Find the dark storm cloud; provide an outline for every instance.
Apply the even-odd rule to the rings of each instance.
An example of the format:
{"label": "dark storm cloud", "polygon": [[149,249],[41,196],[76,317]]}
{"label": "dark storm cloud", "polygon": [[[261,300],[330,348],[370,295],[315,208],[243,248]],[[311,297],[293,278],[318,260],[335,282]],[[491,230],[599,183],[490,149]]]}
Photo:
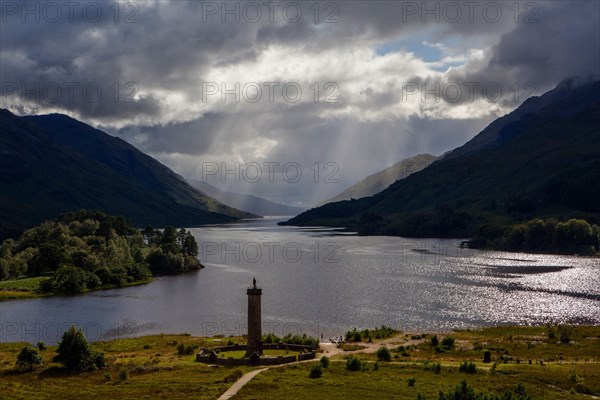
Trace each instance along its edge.
{"label": "dark storm cloud", "polygon": [[[202,160],[298,162],[304,166],[334,161],[339,167],[339,183],[326,185],[307,182],[285,186],[252,184],[246,191],[288,203],[298,201],[306,205],[331,197],[366,175],[420,152],[439,154],[465,142],[495,117],[518,106],[526,94],[540,94],[569,76],[597,77],[600,66],[599,2],[595,1],[447,2],[439,1],[355,1],[319,2],[316,16],[313,2],[297,2],[302,8],[302,18],[291,23],[281,11],[291,2],[280,2],[270,21],[265,6],[259,21],[221,19],[220,12],[208,14],[209,7],[245,7],[248,2],[153,1],[116,3],[121,11],[115,19],[114,2],[79,2],[79,10],[91,3],[101,7],[103,17],[93,23],[79,11],[54,22],[34,20],[7,9],[4,4],[42,8],[45,2],[3,2],[0,36],[1,105],[21,113],[63,111],[100,126],[152,154],[183,175],[197,179]],[[246,103],[202,102],[202,83],[212,79],[222,82],[273,80],[301,82],[306,98],[312,81],[339,83],[340,102],[329,104],[311,101]],[[440,102],[402,95],[406,82],[419,86],[454,83],[464,90],[459,100],[449,99],[447,91],[439,91]],[[443,56],[458,57],[456,64],[441,62],[434,66],[421,60],[422,54],[410,46],[424,41],[441,47]],[[499,85],[503,95],[491,102],[481,101],[482,94],[495,95],[495,91],[481,92],[489,84]],[[471,99],[465,83],[475,83]],[[59,86],[63,92],[57,99],[54,87]],[[514,85],[519,85],[518,96],[514,97]]]}
{"label": "dark storm cloud", "polygon": [[466,81],[480,84],[474,90],[476,96],[481,96],[481,90],[485,84],[497,83],[506,96],[502,101],[511,102],[517,84],[523,90],[516,106],[523,100],[523,95],[528,92],[538,96],[548,90],[564,79],[575,76],[584,79],[600,79],[600,2],[592,1],[581,1],[563,2],[539,2],[539,11],[536,15],[537,22],[519,24],[511,31],[501,36],[499,42],[492,47],[490,59],[480,63],[473,63],[448,74],[447,80],[463,85]]}

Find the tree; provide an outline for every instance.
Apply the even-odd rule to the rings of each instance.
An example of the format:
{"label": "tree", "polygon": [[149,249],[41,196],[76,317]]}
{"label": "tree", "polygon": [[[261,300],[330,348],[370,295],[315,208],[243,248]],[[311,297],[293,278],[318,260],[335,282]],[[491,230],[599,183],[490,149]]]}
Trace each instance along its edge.
{"label": "tree", "polygon": [[163,250],[167,253],[177,253],[180,251],[180,247],[177,244],[177,233],[176,229],[171,226],[169,226],[164,229],[161,240],[161,246]]}
{"label": "tree", "polygon": [[96,368],[100,368],[104,366],[104,358],[102,353],[93,352],[81,329],[71,326],[63,335],[57,349],[57,354],[52,360],[61,363],[68,369],[79,371],[84,371]]}
{"label": "tree", "polygon": [[63,266],[56,271],[51,279],[50,279],[52,290],[56,292],[73,293],[77,293],[83,291],[87,286],[88,277],[85,271],[75,267],[69,266]]}
{"label": "tree", "polygon": [[155,229],[152,225],[148,225],[142,230],[142,234],[148,245],[156,244],[155,243],[155,239],[157,235],[157,231]]}
{"label": "tree", "polygon": [[45,272],[57,270],[66,260],[66,256],[63,249],[54,243],[44,243],[39,246],[39,253],[31,261],[30,270],[29,272],[31,276],[39,276]]}
{"label": "tree", "polygon": [[184,228],[180,228],[180,229],[177,234],[177,244],[183,249],[184,242],[187,234],[187,232]]}
{"label": "tree", "polygon": [[198,246],[198,245],[193,235],[189,232],[188,231],[183,242],[182,250],[184,254],[188,256],[197,257],[199,253]]}
{"label": "tree", "polygon": [[36,365],[42,365],[43,360],[37,348],[27,345],[21,349],[17,357],[16,366],[21,369],[26,369],[32,371]]}

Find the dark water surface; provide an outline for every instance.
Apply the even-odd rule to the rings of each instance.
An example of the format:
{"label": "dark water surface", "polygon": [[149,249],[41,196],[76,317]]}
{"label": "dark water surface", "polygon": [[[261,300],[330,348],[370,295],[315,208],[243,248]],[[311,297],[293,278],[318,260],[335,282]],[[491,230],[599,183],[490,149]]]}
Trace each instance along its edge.
{"label": "dark water surface", "polygon": [[192,274],[159,278],[147,285],[95,292],[69,297],[5,301],[0,304],[0,341],[56,342],[71,323],[81,326],[92,341],[133,335],[188,332],[195,335],[240,334],[245,332],[246,312],[246,290],[255,276],[262,290],[263,332],[272,331],[280,335],[289,332],[306,332],[314,336],[333,337],[352,327],[372,327],[384,324],[411,331],[438,331],[460,328],[504,324],[542,324],[549,321],[600,324],[600,260],[596,258],[480,251],[457,248],[461,240],[411,239],[392,237],[361,237],[331,229],[280,227],[276,225],[277,217],[225,225],[191,229],[200,244],[201,260],[207,268]]}

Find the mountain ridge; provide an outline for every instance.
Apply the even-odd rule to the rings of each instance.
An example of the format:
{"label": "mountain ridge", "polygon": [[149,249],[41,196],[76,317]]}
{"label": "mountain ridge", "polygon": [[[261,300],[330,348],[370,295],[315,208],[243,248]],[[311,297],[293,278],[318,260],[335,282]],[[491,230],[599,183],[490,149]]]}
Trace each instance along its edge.
{"label": "mountain ridge", "polygon": [[[446,157],[433,163],[429,167],[395,183],[381,193],[360,200],[332,203],[305,212],[284,223],[290,225],[312,225],[345,226],[366,234],[385,234],[407,236],[442,237],[471,237],[478,226],[491,221],[510,221],[539,216],[565,217],[574,216],[585,218],[592,222],[600,221],[599,209],[593,207],[600,199],[596,193],[600,193],[600,171],[592,170],[584,174],[574,172],[583,165],[593,165],[600,160],[600,133],[597,128],[600,123],[600,81],[574,88],[533,112],[518,111],[519,118],[504,118],[505,122],[495,134],[495,139],[474,150],[458,156]],[[564,190],[584,178],[586,183],[581,185],[579,197],[587,199],[585,204],[575,207],[566,200]]]}
{"label": "mountain ridge", "polygon": [[370,175],[361,180],[337,195],[318,204],[320,206],[328,203],[371,196],[385,189],[399,179],[403,179],[415,172],[422,170],[436,160],[440,158],[427,153],[423,153],[402,160],[380,171]]}
{"label": "mountain ridge", "polygon": [[194,189],[170,169],[121,139],[113,137],[82,122],[60,114],[25,117],[19,117],[6,110],[0,110],[0,167],[4,172],[0,180],[0,213],[3,235],[12,235],[63,213],[83,208],[100,210],[112,214],[123,215],[139,225],[150,224],[160,226],[174,225],[191,226],[207,223],[227,222],[241,218],[255,216],[221,204]]}
{"label": "mountain ridge", "polygon": [[233,192],[222,190],[205,182],[188,178],[188,181],[193,187],[211,197],[216,199],[221,202],[237,209],[246,211],[257,215],[266,216],[285,216],[296,215],[301,212],[305,211],[305,209],[298,208],[275,202],[253,195]]}

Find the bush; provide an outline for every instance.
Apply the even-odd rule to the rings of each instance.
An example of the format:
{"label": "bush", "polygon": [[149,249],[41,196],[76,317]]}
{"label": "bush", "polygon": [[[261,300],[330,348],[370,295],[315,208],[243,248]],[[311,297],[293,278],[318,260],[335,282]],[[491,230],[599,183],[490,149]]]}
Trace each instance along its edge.
{"label": "bush", "polygon": [[434,335],[431,339],[430,343],[433,347],[437,347],[439,343],[439,339],[438,339],[437,335]]}
{"label": "bush", "polygon": [[322,356],[320,360],[320,363],[323,368],[328,368],[330,363],[330,359],[326,356]]}
{"label": "bush", "polygon": [[552,340],[556,338],[556,333],[553,325],[551,324],[553,323],[547,323],[546,326],[546,330],[548,338],[548,339]]}
{"label": "bush", "polygon": [[63,364],[65,368],[78,371],[84,371],[96,368],[101,368],[105,366],[104,356],[100,353],[93,352],[90,347],[82,331],[74,326],[71,326],[63,335],[57,349],[57,354],[52,360]]}
{"label": "bush", "polygon": [[410,378],[409,378],[407,382],[408,382],[408,386],[410,387],[414,387],[416,382],[416,378],[412,377]]}
{"label": "bush", "polygon": [[[531,400],[531,397],[527,393],[526,389],[521,385],[517,385],[511,390],[506,390],[503,395],[486,395],[482,393],[476,393],[472,387],[463,379],[454,389],[444,393],[440,391],[438,399],[441,400],[508,400],[506,399],[515,400]],[[424,397],[420,397],[420,399],[424,399]]]}
{"label": "bush", "polygon": [[309,378],[321,378],[323,373],[323,371],[321,367],[321,364],[314,364],[311,368],[309,374]]}
{"label": "bush", "polygon": [[36,346],[40,351],[44,351],[46,348],[46,346],[44,342],[42,341],[38,342],[37,342]]}
{"label": "bush", "polygon": [[191,355],[196,350],[197,346],[195,345],[187,345],[187,346],[182,343],[178,345],[177,346],[177,354],[180,355]]}
{"label": "bush", "polygon": [[373,338],[378,339],[387,338],[392,336],[399,331],[387,326],[383,325],[381,327],[377,327],[373,329],[364,329],[359,331],[355,328],[346,332],[345,337],[345,341],[358,342],[363,341],[372,342]]}
{"label": "bush", "polygon": [[362,369],[363,365],[359,358],[352,356],[348,356],[346,359],[346,369],[352,371],[359,371]]}
{"label": "bush", "polygon": [[16,366],[20,369],[24,369],[32,371],[36,365],[42,364],[43,360],[37,349],[29,345],[27,345],[21,349],[17,357]]}
{"label": "bush", "polygon": [[446,336],[442,341],[441,343],[444,348],[448,350],[453,349],[455,346],[455,340],[454,338],[450,336]]}
{"label": "bush", "polygon": [[123,368],[119,371],[119,380],[123,381],[127,381],[129,378],[129,374],[127,369]]}
{"label": "bush", "polygon": [[573,334],[574,328],[570,325],[564,324],[560,324],[562,325],[558,325],[559,339],[561,343],[569,343],[571,340]]}
{"label": "bush", "polygon": [[391,354],[388,348],[384,346],[382,346],[377,350],[376,355],[378,360],[381,361],[391,361]]}
{"label": "bush", "polygon": [[465,361],[465,362],[462,363],[459,368],[459,372],[463,372],[469,374],[473,374],[477,372],[477,369],[475,364],[474,363]]}

